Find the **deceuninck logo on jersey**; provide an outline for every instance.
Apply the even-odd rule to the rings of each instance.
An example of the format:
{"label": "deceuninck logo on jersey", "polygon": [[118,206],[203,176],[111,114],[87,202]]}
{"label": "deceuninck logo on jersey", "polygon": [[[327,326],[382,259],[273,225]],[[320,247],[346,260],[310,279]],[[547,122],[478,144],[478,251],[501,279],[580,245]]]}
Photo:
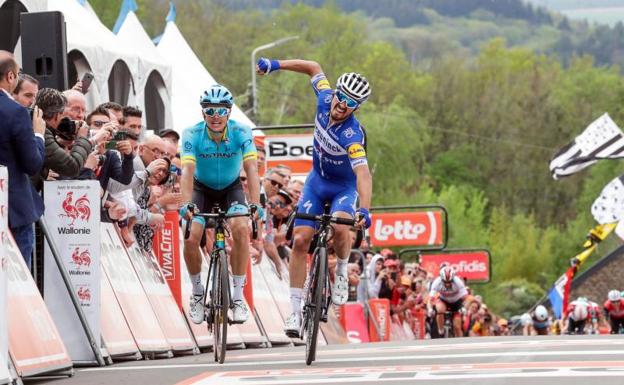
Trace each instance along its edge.
{"label": "deceuninck logo on jersey", "polygon": [[264,140],[266,152],[266,158],[267,168],[275,167],[277,165],[282,164],[290,167],[294,174],[306,174],[310,172],[312,168],[313,144],[313,134],[291,134],[289,135],[269,135],[265,136]]}

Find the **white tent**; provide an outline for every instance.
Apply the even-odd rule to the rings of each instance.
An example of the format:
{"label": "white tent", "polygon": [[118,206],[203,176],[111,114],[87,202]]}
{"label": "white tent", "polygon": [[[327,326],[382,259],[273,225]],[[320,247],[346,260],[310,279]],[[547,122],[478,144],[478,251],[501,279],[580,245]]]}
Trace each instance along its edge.
{"label": "white tent", "polygon": [[173,128],[169,90],[171,90],[171,66],[165,58],[159,53],[135,14],[136,4],[131,0],[132,6],[122,7],[119,19],[121,20],[119,29],[115,31],[119,39],[131,45],[138,56],[138,69],[136,81],[136,99],[139,106],[144,112],[144,120],[148,129],[158,130],[168,128]]}
{"label": "white tent", "polygon": [[[157,48],[161,55],[169,59],[172,65],[172,74],[173,86],[171,94],[172,109],[175,113],[173,117],[173,128],[180,133],[186,128],[194,125],[202,119],[199,98],[202,93],[212,85],[216,83],[215,79],[211,76],[182,35],[175,22],[175,11],[172,6],[163,35],[160,38]],[[255,127],[254,123],[235,105],[232,111],[232,118],[251,127]]]}

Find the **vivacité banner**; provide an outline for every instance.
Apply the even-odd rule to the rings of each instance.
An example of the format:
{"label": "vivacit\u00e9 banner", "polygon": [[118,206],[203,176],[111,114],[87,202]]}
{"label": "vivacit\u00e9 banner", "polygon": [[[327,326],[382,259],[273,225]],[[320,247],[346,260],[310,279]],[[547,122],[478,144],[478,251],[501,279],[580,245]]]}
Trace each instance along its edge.
{"label": "vivacit\u00e9 banner", "polygon": [[[100,237],[100,183],[94,180],[82,181],[47,181],[44,188],[45,218],[51,235],[58,249],[63,264],[70,278],[72,286],[94,336],[99,340],[100,336],[100,292],[101,288]],[[44,258],[44,299],[57,326],[73,361],[91,363],[97,361],[66,288],[51,251],[46,242]]]}

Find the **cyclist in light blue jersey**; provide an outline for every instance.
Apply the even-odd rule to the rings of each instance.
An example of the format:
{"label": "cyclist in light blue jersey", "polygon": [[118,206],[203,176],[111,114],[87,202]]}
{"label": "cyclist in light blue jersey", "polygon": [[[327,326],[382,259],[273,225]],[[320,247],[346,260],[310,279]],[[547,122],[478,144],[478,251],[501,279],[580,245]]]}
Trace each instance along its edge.
{"label": "cyclist in light blue jersey", "polygon": [[[372,191],[372,179],[367,162],[364,131],[353,113],[367,100],[371,92],[369,83],[362,75],[351,72],[340,75],[334,91],[318,63],[304,60],[273,60],[261,58],[255,68],[261,76],[280,69],[306,74],[311,78],[311,84],[317,98],[313,147],[313,170],[308,176],[298,206],[298,211],[310,214],[322,214],[325,202],[331,203],[331,212],[334,216],[351,219],[357,216],[359,226],[370,227],[370,217],[369,213]],[[295,223],[293,249],[290,264],[290,293],[293,312],[286,322],[285,333],[292,338],[299,337],[301,321],[301,300],[306,271],[306,255],[315,230],[313,221],[297,219]],[[333,304],[339,305],[344,304],[348,297],[347,265],[352,242],[349,227],[342,225],[334,225],[334,247],[338,257],[332,295]],[[356,210],[356,202],[359,196],[360,207]]]}
{"label": "cyclist in light blue jersey", "polygon": [[[181,159],[183,168],[181,182],[181,191],[186,203],[180,210],[181,216],[190,219],[189,208],[196,208],[201,212],[210,212],[216,204],[229,213],[248,213],[248,207],[239,176],[242,167],[246,171],[251,206],[259,207],[259,179],[257,167],[257,155],[250,128],[229,118],[233,104],[233,97],[229,90],[221,85],[215,84],[199,98],[204,120],[194,126],[186,129],[183,133],[181,141]],[[232,300],[234,305],[232,319],[236,323],[246,322],[250,314],[243,300],[243,290],[249,253],[249,231],[246,217],[235,217],[228,220],[233,240],[233,245],[230,259],[233,281]],[[201,277],[201,256],[199,247],[204,233],[205,221],[200,217],[195,217],[191,226],[190,236],[185,241],[184,256],[193,286],[193,291],[189,313],[193,322],[200,324],[204,319],[204,289]]]}

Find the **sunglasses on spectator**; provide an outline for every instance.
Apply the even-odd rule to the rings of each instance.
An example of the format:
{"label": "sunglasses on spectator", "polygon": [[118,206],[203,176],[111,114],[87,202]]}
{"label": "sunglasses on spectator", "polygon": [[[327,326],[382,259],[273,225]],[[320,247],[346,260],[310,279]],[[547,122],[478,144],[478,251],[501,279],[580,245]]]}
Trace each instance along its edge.
{"label": "sunglasses on spectator", "polygon": [[269,179],[270,183],[274,186],[278,187],[280,190],[283,186],[283,184],[279,182],[272,179]]}
{"label": "sunglasses on spectator", "polygon": [[207,116],[212,117],[216,114],[221,117],[227,116],[229,113],[229,109],[224,107],[218,108],[208,107],[210,108],[204,108],[203,111]]}
{"label": "sunglasses on spectator", "polygon": [[345,94],[339,90],[336,90],[335,95],[338,101],[341,103],[345,102],[347,107],[353,109],[357,108],[359,105],[359,103]]}
{"label": "sunglasses on spectator", "polygon": [[280,201],[270,201],[269,204],[272,208],[278,207],[280,208],[284,208],[288,206],[288,205]]}
{"label": "sunglasses on spectator", "polygon": [[104,125],[110,122],[104,121],[93,121],[92,124],[95,127],[100,128]]}

